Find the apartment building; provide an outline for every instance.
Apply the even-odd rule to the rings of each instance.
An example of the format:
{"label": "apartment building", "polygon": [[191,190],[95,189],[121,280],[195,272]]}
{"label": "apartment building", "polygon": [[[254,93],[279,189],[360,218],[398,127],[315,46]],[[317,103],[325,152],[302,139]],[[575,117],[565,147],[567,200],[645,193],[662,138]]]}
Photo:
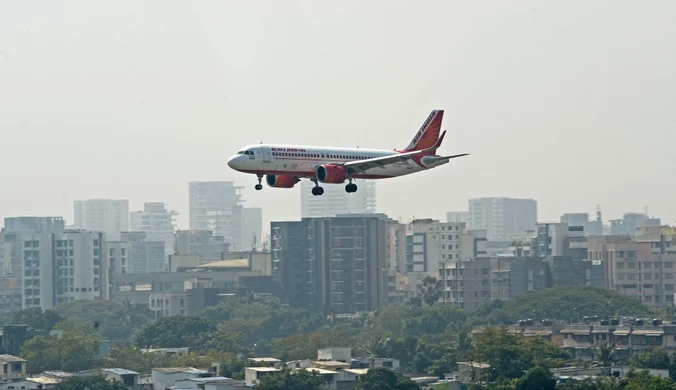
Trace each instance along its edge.
{"label": "apartment building", "polygon": [[515,198],[481,198],[469,200],[469,219],[468,228],[471,230],[486,230],[488,241],[504,241],[508,240],[511,234],[517,234],[524,231],[533,230],[537,222],[537,201],[530,199],[516,199]]}
{"label": "apartment building", "polygon": [[474,309],[483,304],[491,301],[491,286],[492,278],[490,258],[479,258],[468,260],[453,260],[442,262],[438,271],[441,285],[441,294],[440,301],[447,304],[452,304],[462,309]]}
{"label": "apartment building", "polygon": [[272,236],[271,249],[273,268],[273,275],[281,284],[290,305],[294,307],[304,307],[317,312],[323,311],[335,314],[353,313],[371,311],[388,303],[387,263],[385,239],[386,235],[385,218],[377,216],[341,216],[330,218],[305,218],[300,221],[280,222],[272,222],[271,227]]}
{"label": "apartment building", "polygon": [[129,230],[129,209],[128,200],[96,199],[74,201],[74,228],[77,229],[105,233],[107,240],[119,240],[121,232]]}
{"label": "apartment building", "polygon": [[39,307],[43,309],[50,309],[59,303],[72,301],[78,299],[109,299],[109,275],[107,251],[103,233],[78,230],[67,230],[60,234],[36,233],[29,233],[21,234],[23,270],[22,308]]}
{"label": "apartment building", "polygon": [[191,230],[211,230],[215,236],[223,236],[226,243],[240,245],[241,241],[242,211],[241,187],[231,182],[217,181],[189,182],[189,217]]}
{"label": "apartment building", "polygon": [[130,214],[131,231],[138,231],[145,232],[147,241],[160,241],[164,243],[165,258],[174,253],[174,241],[175,219],[179,214],[173,210],[169,210],[163,202],[149,202],[144,204],[144,209],[141,211],[135,211]]}
{"label": "apartment building", "polygon": [[178,230],[175,234],[175,250],[177,255],[191,255],[200,256],[200,260],[204,262],[209,261],[222,260],[224,252],[229,252],[231,247],[225,240],[224,236],[215,236],[211,230],[201,229],[192,229],[190,230]]}
{"label": "apartment building", "polygon": [[670,251],[671,241],[665,241],[664,234],[652,239],[647,236],[642,237],[641,241],[637,241],[628,236],[610,236],[590,237],[588,245],[588,259],[593,260],[602,260],[605,267],[606,281],[606,288],[614,290],[625,295],[635,297],[648,305],[657,307],[674,304],[674,280],[676,256],[676,252]]}
{"label": "apartment building", "polygon": [[349,193],[345,192],[344,186],[337,185],[325,186],[323,196],[311,196],[311,189],[315,184],[308,180],[304,180],[300,182],[301,197],[300,195],[301,209],[301,218],[316,218],[333,217],[344,214],[368,214],[376,212],[376,182],[371,180],[364,180],[359,182],[359,191],[355,193]]}

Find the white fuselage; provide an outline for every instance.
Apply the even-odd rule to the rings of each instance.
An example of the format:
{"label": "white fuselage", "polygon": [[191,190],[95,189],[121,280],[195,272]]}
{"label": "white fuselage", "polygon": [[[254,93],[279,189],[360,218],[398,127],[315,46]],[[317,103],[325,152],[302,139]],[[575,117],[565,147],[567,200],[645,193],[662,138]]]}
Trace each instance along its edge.
{"label": "white fuselage", "polygon": [[[241,149],[238,154],[230,158],[227,163],[231,168],[241,172],[263,175],[286,175],[309,178],[314,178],[317,166],[327,164],[338,164],[400,154],[393,150],[350,148],[321,147],[286,145],[270,145],[262,144],[248,146]],[[383,167],[374,167],[362,173],[353,175],[356,178],[370,178],[375,179],[401,176],[429,169],[410,158],[405,161],[387,165]]]}

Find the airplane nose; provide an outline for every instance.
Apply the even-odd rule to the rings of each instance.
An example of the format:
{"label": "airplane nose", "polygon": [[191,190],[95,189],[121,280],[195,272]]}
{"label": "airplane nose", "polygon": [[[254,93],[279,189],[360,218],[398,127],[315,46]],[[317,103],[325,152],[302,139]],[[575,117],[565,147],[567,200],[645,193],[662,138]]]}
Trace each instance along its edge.
{"label": "airplane nose", "polygon": [[235,160],[237,156],[232,156],[227,162],[227,164],[230,168],[235,169]]}

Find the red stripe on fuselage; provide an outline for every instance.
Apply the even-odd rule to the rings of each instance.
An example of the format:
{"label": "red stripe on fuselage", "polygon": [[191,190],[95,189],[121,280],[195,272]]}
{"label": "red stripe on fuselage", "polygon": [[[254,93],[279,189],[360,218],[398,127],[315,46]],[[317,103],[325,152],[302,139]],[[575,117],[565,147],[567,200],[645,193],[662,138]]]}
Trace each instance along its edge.
{"label": "red stripe on fuselage", "polygon": [[[239,170],[240,172],[253,174],[268,175],[276,175],[295,176],[307,178],[316,178],[316,172],[312,171],[296,171],[292,172],[284,171],[278,171],[256,170]],[[374,175],[364,174],[355,174],[351,177],[355,178],[370,179],[379,179],[392,178],[397,176]]]}

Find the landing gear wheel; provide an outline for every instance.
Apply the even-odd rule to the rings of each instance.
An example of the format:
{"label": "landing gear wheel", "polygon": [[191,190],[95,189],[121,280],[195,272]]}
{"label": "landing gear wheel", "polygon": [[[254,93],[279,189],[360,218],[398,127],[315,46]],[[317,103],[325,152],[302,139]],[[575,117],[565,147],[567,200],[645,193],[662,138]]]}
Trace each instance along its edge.
{"label": "landing gear wheel", "polygon": [[357,191],[357,185],[353,183],[351,183],[346,185],[345,189],[347,193],[353,193]]}
{"label": "landing gear wheel", "polygon": [[261,184],[257,184],[255,187],[255,190],[259,190],[258,191],[262,190],[263,186]]}
{"label": "landing gear wheel", "polygon": [[321,187],[317,186],[312,188],[312,194],[316,196],[320,196],[323,195],[324,191],[325,190]]}

